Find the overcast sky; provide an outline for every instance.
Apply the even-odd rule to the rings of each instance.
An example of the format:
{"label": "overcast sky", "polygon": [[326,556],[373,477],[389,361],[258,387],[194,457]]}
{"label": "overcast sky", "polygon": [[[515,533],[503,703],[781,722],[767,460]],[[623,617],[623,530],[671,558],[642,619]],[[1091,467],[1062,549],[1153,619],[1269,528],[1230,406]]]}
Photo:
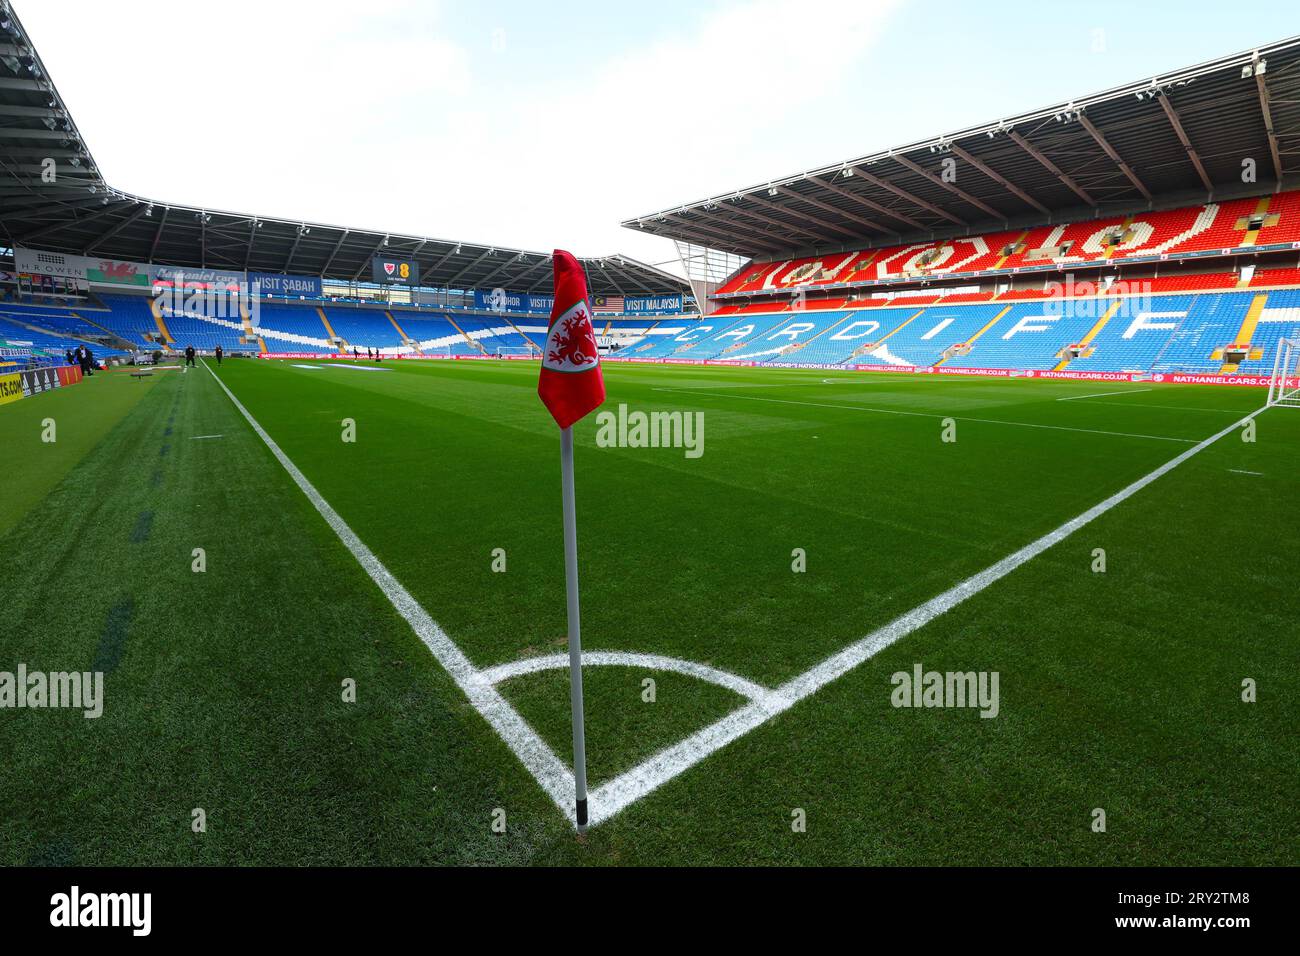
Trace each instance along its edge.
{"label": "overcast sky", "polygon": [[657,264],[676,256],[671,243],[622,229],[620,220],[1081,95],[1300,32],[1293,0],[1233,6],[1218,2],[913,2],[909,0],[661,0],[552,3],[431,0],[14,0],[14,5],[110,185],[160,201],[539,250],[564,246],[583,256],[620,252]]}

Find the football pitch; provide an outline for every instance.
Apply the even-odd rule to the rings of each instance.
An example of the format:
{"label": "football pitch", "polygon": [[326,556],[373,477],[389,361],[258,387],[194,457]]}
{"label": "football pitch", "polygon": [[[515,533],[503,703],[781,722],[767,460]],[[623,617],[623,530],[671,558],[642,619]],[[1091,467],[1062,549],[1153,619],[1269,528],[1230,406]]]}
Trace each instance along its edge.
{"label": "football pitch", "polygon": [[[1300,711],[1300,412],[1260,409],[1263,389],[606,363],[607,410],[633,424],[622,431],[590,416],[575,427],[588,760],[594,828],[574,834],[558,432],[537,397],[534,362],[234,361],[133,380],[120,371],[0,409],[5,494],[0,502],[1,669],[103,671],[103,716],[64,710],[21,710],[0,723],[0,862],[11,864],[1291,864],[1300,846],[1294,806]],[[697,424],[695,447],[633,447],[637,413],[670,412]],[[973,674],[992,699],[930,700],[913,675]]]}

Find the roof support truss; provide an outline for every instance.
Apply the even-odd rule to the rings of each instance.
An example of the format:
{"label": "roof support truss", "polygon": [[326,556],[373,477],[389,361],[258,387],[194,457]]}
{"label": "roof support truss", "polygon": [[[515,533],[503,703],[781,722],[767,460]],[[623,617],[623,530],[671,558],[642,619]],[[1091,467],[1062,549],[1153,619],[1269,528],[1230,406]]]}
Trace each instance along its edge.
{"label": "roof support truss", "polygon": [[1152,200],[1152,195],[1133,169],[1126,163],[1102,133],[1088,118],[1084,113],[1078,112],[1077,118],[1082,127],[1086,130],[1107,155],[1118,167],[1129,181],[1148,201]]}
{"label": "roof support truss", "polygon": [[[778,209],[786,214],[825,228],[854,239],[860,238],[858,234],[848,228],[788,207],[780,207],[761,198],[751,194],[746,199],[760,202],[764,207]],[[769,188],[780,194],[791,196],[797,199],[803,198],[774,186]]]}
{"label": "roof support truss", "polygon": [[1252,58],[1252,70],[1256,84],[1261,113],[1266,131],[1277,183],[1280,189],[1283,177],[1283,170],[1278,139],[1274,125],[1269,91],[1264,76],[1264,64],[1257,51]]}
{"label": "roof support truss", "polygon": [[90,255],[104,242],[112,238],[143,216],[149,208],[147,205],[141,204],[134,212],[108,230],[92,243],[86,247],[85,254]]}
{"label": "roof support truss", "polygon": [[952,152],[1002,186],[1009,192],[1043,214],[1049,214],[1049,209],[1022,189],[1014,184],[963,148],[952,143],[950,147]]}
{"label": "roof support truss", "polygon": [[1004,215],[995,209],[951,183],[938,176],[926,170],[908,157],[897,153],[893,158],[902,165],[916,173],[935,185],[950,192],[989,215],[999,219],[1005,219]]}
{"label": "roof support truss", "polygon": [[813,197],[802,195],[793,191],[786,187],[778,186],[774,188],[782,195],[788,196],[797,201],[802,202],[875,230],[889,234],[891,230],[873,220],[839,209]]}
{"label": "roof support truss", "polygon": [[1180,118],[1167,93],[1162,93],[1158,98],[1159,102],[1167,117],[1173,129],[1183,146],[1187,154],[1208,194],[1213,194],[1213,186],[1201,159],[1191,142],[1183,126]]}
{"label": "roof support truss", "polygon": [[1047,169],[1089,206],[1096,207],[1097,203],[1089,193],[1070,176],[1063,171],[1036,147],[1029,143],[1023,136],[1013,129],[1008,131],[1007,136],[1024,151]]}
{"label": "roof support truss", "polygon": [[[853,167],[855,176],[859,176],[880,188],[888,191],[957,225],[966,225],[965,221],[956,215],[945,210],[872,173],[868,172],[862,167]],[[895,159],[902,158],[896,155]]]}
{"label": "roof support truss", "polygon": [[163,207],[162,215],[159,219],[158,225],[150,247],[149,261],[153,262],[170,213],[170,207]]}
{"label": "roof support truss", "polygon": [[904,223],[916,229],[924,228],[922,223],[900,212],[893,210],[866,197],[857,194],[838,185],[823,177],[809,175],[809,179],[835,194],[865,206],[890,218]]}

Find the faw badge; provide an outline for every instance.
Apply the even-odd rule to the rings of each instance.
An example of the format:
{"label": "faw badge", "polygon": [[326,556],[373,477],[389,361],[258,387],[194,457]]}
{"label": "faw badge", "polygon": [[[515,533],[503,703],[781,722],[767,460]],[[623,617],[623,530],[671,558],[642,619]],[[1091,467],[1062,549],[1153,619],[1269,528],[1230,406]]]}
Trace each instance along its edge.
{"label": "faw badge", "polygon": [[538,388],[539,396],[561,429],[567,429],[604,401],[605,391],[584,272],[580,263],[568,252],[557,250],[553,256],[555,299],[542,357]]}
{"label": "faw badge", "polygon": [[543,367],[560,372],[583,372],[598,364],[599,356],[597,344],[590,318],[590,310],[585,300],[580,300],[552,323],[548,332],[543,358]]}

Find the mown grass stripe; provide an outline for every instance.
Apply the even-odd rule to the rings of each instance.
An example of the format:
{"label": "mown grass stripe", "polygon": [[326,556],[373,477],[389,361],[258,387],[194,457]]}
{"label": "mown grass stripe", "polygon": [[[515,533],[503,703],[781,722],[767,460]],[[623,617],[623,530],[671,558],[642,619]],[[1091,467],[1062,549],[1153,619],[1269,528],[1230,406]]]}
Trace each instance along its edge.
{"label": "mown grass stripe", "polygon": [[133,597],[127,595],[111,608],[108,614],[97,645],[92,670],[109,674],[115,671],[120,664],[126,645],[135,611],[135,602]]}

